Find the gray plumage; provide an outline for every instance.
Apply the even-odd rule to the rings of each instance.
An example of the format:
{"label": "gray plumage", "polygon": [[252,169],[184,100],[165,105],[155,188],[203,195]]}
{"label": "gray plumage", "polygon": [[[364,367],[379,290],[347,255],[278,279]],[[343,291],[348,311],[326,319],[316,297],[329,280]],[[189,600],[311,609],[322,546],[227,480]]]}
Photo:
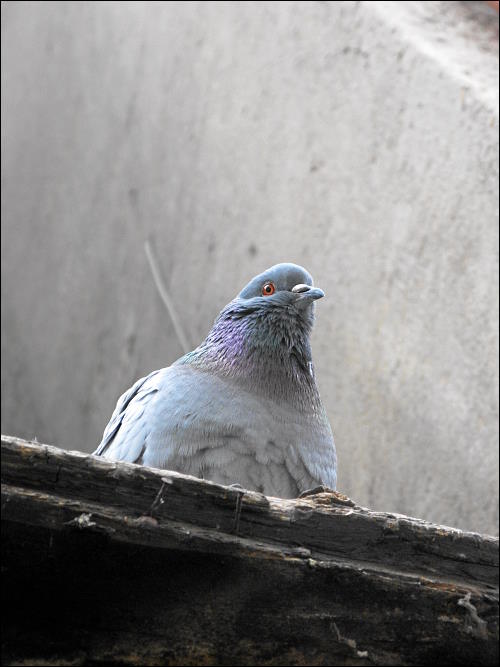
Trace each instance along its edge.
{"label": "gray plumage", "polygon": [[319,396],[314,377],[309,339],[314,319],[314,301],[323,296],[323,291],[313,287],[312,277],[302,267],[287,263],[275,265],[255,278],[221,311],[207,337],[198,348],[182,357],[169,367],[158,370],[139,380],[121,396],[95,454],[108,458],[173,470],[225,484],[237,483],[246,488],[281,497],[295,497],[304,490],[321,484],[336,489],[336,453],[331,429]]}

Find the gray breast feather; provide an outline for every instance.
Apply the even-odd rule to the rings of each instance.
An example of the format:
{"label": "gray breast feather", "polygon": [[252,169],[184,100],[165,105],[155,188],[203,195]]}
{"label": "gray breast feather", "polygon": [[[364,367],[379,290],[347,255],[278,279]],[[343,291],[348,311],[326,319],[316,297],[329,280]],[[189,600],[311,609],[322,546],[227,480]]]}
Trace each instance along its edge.
{"label": "gray breast feather", "polygon": [[333,458],[335,453],[328,420],[304,418],[304,414],[270,402],[237,386],[229,379],[210,374],[188,365],[175,365],[154,372],[138,381],[119,400],[96,453],[110,459],[120,460],[202,476],[221,483],[239,483],[250,488],[258,488],[258,479],[264,479],[263,490],[273,495],[289,496],[319,483],[335,488]]}

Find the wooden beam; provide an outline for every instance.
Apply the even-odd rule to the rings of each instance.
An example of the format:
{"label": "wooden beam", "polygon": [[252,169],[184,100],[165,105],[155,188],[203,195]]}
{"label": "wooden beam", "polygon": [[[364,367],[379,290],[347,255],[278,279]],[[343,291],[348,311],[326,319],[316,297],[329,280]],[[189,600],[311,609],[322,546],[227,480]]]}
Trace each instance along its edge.
{"label": "wooden beam", "polygon": [[[292,500],[267,497],[175,473],[126,464],[2,436],[2,528],[6,545],[5,566],[13,611],[4,632],[4,657],[20,664],[53,664],[50,660],[73,660],[72,665],[100,661],[135,664],[437,664],[496,664],[498,660],[498,538],[465,532],[396,514],[372,512],[338,493],[323,492]],[[59,607],[53,626],[44,624],[40,600],[53,600]],[[37,573],[34,594],[27,572]],[[67,591],[73,587],[78,592],[68,600]]]}

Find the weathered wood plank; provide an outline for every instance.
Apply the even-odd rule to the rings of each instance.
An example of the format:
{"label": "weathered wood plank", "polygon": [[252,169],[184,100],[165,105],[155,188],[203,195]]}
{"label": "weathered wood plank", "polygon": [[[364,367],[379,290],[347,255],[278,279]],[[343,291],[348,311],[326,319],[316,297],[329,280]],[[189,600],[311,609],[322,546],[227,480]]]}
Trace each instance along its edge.
{"label": "weathered wood plank", "polygon": [[131,464],[113,462],[100,458],[2,436],[2,479],[13,484],[118,508],[139,516],[152,514],[157,520],[167,518],[194,523],[199,526],[216,527],[220,532],[231,533],[236,530],[240,536],[282,544],[292,544],[322,553],[397,566],[412,572],[457,576],[482,584],[491,584],[498,587],[498,538],[465,532],[396,514],[374,512],[358,506],[340,493],[323,493],[292,500],[269,498],[249,490],[243,494],[237,490],[169,471],[162,471]]}
{"label": "weathered wood plank", "polygon": [[[323,493],[291,501],[240,491],[176,473],[119,463],[2,436],[2,525],[9,619],[4,627],[4,658],[7,664],[55,664],[127,663],[132,664],[359,664],[370,665],[498,663],[498,540],[397,515],[371,512],[339,494]],[[46,608],[55,601],[55,613]]]}

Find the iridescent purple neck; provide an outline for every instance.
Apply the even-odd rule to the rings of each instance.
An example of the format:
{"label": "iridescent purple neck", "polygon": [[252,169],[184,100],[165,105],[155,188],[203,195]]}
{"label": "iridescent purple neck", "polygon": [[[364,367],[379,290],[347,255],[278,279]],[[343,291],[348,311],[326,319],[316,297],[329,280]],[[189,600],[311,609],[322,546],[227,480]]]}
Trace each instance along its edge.
{"label": "iridescent purple neck", "polygon": [[191,364],[202,370],[213,372],[233,379],[248,387],[252,387],[277,399],[302,396],[305,391],[310,400],[318,395],[312,370],[309,336],[312,324],[312,317],[301,319],[293,309],[273,308],[260,308],[248,309],[236,299],[220,313],[207,337],[199,347],[178,362]]}

